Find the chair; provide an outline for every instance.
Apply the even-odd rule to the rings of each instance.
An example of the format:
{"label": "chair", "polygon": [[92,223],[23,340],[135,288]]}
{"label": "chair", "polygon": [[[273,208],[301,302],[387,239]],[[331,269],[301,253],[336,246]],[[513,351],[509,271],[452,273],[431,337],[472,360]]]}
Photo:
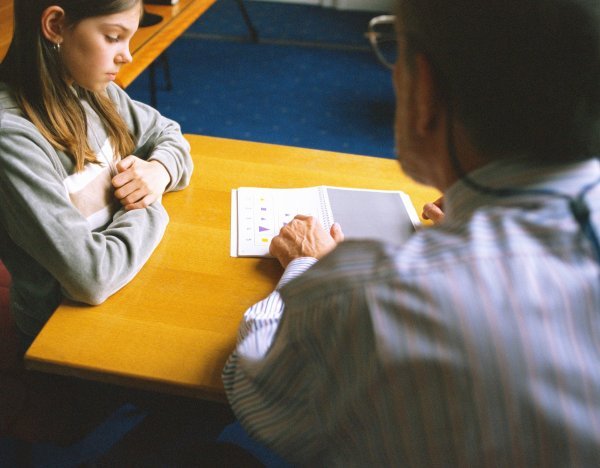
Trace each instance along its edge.
{"label": "chair", "polygon": [[0,371],[6,370],[12,368],[19,361],[18,339],[12,316],[9,309],[9,293],[11,281],[11,276],[4,265],[0,260]]}
{"label": "chair", "polygon": [[[129,405],[100,405],[96,408],[85,408],[77,400],[83,385],[76,380],[24,370],[19,340],[9,306],[9,295],[11,276],[0,260],[0,466],[31,466],[75,466],[98,455],[98,451],[107,450],[143,419],[146,414]],[[89,401],[93,401],[94,394],[91,388]]]}

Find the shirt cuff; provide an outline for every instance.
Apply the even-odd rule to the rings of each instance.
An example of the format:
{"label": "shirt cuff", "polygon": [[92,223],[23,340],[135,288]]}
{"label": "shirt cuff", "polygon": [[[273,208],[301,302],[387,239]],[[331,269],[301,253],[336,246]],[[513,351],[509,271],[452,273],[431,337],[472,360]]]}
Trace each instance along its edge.
{"label": "shirt cuff", "polygon": [[293,260],[289,263],[281,278],[276,287],[276,290],[278,290],[295,278],[299,276],[306,271],[319,260],[315,258],[311,257],[301,257]]}

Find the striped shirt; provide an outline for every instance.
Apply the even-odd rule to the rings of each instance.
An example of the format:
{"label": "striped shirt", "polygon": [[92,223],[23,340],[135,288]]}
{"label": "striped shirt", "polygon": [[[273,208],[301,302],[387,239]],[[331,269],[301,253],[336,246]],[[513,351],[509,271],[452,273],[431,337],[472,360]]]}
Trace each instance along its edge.
{"label": "striped shirt", "polygon": [[[532,167],[520,162],[495,162],[470,174],[473,180],[488,187],[519,187],[531,192],[503,198],[481,195],[458,181],[445,195],[445,222],[435,227],[421,230],[400,248],[371,241],[347,241],[322,260],[298,259],[290,263],[275,292],[245,312],[238,343],[223,372],[224,385],[235,413],[249,433],[294,464],[324,466],[597,466],[600,462],[600,262],[563,198],[531,194],[532,190],[552,190],[573,196],[600,177],[600,163],[594,159],[566,166]],[[595,232],[600,235],[600,184],[586,194]]]}

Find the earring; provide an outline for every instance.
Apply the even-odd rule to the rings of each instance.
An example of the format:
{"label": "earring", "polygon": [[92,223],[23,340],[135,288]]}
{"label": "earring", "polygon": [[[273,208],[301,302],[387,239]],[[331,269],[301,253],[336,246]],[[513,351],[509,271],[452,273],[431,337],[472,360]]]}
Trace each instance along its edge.
{"label": "earring", "polygon": [[60,53],[60,49],[61,45],[60,42],[58,42],[53,44],[53,48],[55,52]]}

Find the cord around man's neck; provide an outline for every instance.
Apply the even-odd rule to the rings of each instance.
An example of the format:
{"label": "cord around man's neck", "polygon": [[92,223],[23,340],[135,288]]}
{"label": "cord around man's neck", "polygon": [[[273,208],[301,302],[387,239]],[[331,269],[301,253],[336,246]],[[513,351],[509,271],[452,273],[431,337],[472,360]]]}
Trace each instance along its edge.
{"label": "cord around man's neck", "polygon": [[587,193],[596,186],[600,184],[600,178],[584,186],[580,192],[574,197],[567,194],[551,190],[543,189],[525,189],[510,187],[505,187],[495,188],[482,185],[470,177],[465,171],[459,161],[456,150],[454,135],[454,117],[450,98],[448,99],[447,120],[447,149],[452,166],[458,177],[461,182],[471,189],[479,193],[500,198],[504,198],[521,195],[536,195],[554,197],[563,199],[568,202],[571,213],[581,229],[585,237],[591,242],[596,254],[596,258],[600,263],[600,242],[591,221],[591,212],[588,205],[585,200]]}

